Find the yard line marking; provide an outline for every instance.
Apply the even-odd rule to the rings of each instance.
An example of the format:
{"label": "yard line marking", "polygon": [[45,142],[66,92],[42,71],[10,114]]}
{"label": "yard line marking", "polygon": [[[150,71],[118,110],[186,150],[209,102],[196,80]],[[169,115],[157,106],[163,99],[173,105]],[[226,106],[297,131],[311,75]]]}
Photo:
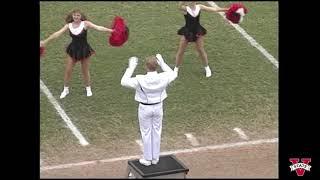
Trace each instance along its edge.
{"label": "yard line marking", "polygon": [[133,156],[124,156],[117,158],[106,159],[102,160],[86,161],[81,162],[77,163],[72,163],[59,165],[53,166],[40,167],[40,170],[43,171],[55,169],[61,169],[70,168],[75,166],[79,166],[93,164],[103,163],[112,162],[127,160],[131,159],[135,159],[141,157],[141,155],[135,155]]}
{"label": "yard line marking", "polygon": [[43,154],[45,153],[41,152],[40,153],[40,167],[43,166],[44,163],[43,158],[44,155]]}
{"label": "yard line marking", "polygon": [[[228,21],[230,25],[231,25],[239,32],[249,41],[251,45],[258,49],[278,70],[278,61],[269,53],[268,53],[266,49],[265,49],[253,38],[242,28],[237,24],[234,24],[230,22],[225,17],[223,12],[218,12],[222,17]],[[213,1],[207,1],[209,5],[216,8],[220,6],[216,5]]]}
{"label": "yard line marking", "polygon": [[143,144],[141,140],[136,140],[136,142],[139,146],[142,152],[143,152]]}
{"label": "yard line marking", "polygon": [[40,78],[40,84],[41,90],[45,93],[49,100],[53,105],[59,114],[65,122],[74,135],[77,137],[81,145],[85,146],[89,144],[83,136],[76,127],[75,127],[70,119],[63,109],[61,107],[57,100],[54,97],[50,91],[47,87]]}
{"label": "yard line marking", "polygon": [[[252,141],[248,141],[233,143],[229,143],[218,145],[214,145],[202,147],[198,147],[189,149],[183,149],[171,151],[163,152],[159,154],[161,155],[179,154],[182,153],[189,153],[201,151],[230,148],[251,145],[255,145],[267,143],[276,143],[278,142],[278,138],[274,138],[272,139],[263,139]],[[45,171],[55,169],[61,169],[70,168],[76,166],[80,166],[85,165],[102,163],[111,162],[121,161],[133,159],[136,159],[142,156],[140,155],[134,155],[132,156],[123,156],[121,157],[108,159],[91,161],[87,161],[76,163],[72,163],[59,165],[51,166],[40,167],[40,171]]]}
{"label": "yard line marking", "polygon": [[233,130],[237,132],[240,137],[241,138],[245,140],[248,140],[249,139],[247,135],[239,128],[234,128]]}
{"label": "yard line marking", "polygon": [[187,134],[183,134],[188,138],[186,139],[190,141],[192,146],[199,146],[199,143],[195,137],[190,133],[185,133]]}

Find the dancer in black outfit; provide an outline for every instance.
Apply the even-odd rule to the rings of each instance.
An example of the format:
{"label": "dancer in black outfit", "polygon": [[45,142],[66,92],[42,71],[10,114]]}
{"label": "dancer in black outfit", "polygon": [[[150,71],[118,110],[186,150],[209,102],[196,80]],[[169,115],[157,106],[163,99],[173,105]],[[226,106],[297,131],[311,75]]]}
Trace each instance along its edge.
{"label": "dancer in black outfit", "polygon": [[71,79],[72,71],[75,64],[80,61],[81,62],[81,66],[84,82],[86,87],[87,97],[92,96],[92,93],[90,83],[89,65],[90,61],[90,56],[95,53],[95,52],[87,42],[87,29],[92,28],[99,31],[107,32],[111,33],[113,30],[105,27],[96,25],[86,19],[85,15],[79,10],[74,10],[66,17],[66,25],[58,31],[49,36],[48,38],[43,41],[40,41],[40,47],[45,47],[50,40],[57,38],[69,29],[69,32],[72,39],[72,42],[67,46],[66,50],[67,56],[65,69],[64,80],[64,87],[63,91],[60,96],[61,100],[64,97],[69,94],[69,83]]}
{"label": "dancer in black outfit", "polygon": [[206,77],[210,77],[212,75],[211,70],[208,64],[208,60],[207,55],[204,49],[204,42],[203,37],[207,32],[205,28],[200,25],[200,14],[201,10],[204,10],[210,12],[224,12],[228,10],[228,8],[220,8],[208,7],[204,5],[200,4],[195,4],[197,3],[193,1],[187,2],[181,2],[180,0],[179,5],[179,9],[183,11],[184,16],[185,20],[185,26],[179,29],[177,33],[179,35],[181,35],[178,52],[177,51],[176,58],[176,65],[174,69],[174,70],[178,75],[179,66],[182,64],[184,52],[189,42],[195,42],[196,44],[196,48],[202,60],[202,62],[204,66],[206,74]]}

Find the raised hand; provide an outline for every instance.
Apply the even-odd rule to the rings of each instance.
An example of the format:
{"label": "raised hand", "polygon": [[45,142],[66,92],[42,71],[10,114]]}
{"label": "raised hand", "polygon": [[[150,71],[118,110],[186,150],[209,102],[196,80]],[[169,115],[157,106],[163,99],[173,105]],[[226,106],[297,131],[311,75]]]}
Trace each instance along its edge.
{"label": "raised hand", "polygon": [[129,60],[129,68],[136,68],[137,64],[138,64],[138,58],[136,57],[130,57]]}
{"label": "raised hand", "polygon": [[162,63],[163,61],[164,63],[164,61],[161,54],[156,54],[157,62],[160,66]]}

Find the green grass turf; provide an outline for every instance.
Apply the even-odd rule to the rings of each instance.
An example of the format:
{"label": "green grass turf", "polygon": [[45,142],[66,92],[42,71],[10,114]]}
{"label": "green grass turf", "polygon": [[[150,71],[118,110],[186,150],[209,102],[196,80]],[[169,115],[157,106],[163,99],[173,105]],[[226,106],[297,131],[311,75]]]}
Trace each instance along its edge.
{"label": "green grass turf", "polygon": [[[176,31],[184,25],[184,17],[177,8],[177,2],[41,2],[40,4],[40,38],[43,39],[63,27],[65,15],[73,9],[78,8],[82,10],[92,22],[98,25],[110,26],[112,20],[115,15],[123,16],[127,21],[130,31],[129,41],[121,48],[112,47],[108,45],[108,34],[90,29],[88,33],[88,41],[95,50],[97,55],[92,56],[90,70],[91,74],[93,97],[86,97],[79,64],[75,65],[70,87],[70,94],[63,100],[58,99],[63,88],[64,61],[66,57],[64,49],[71,39],[67,33],[47,45],[46,54],[40,62],[40,68],[41,78],[81,132],[90,144],[101,147],[119,141],[133,141],[139,138],[137,118],[137,104],[134,100],[134,91],[120,86],[120,80],[127,66],[129,57],[134,56],[139,57],[140,61],[135,74],[145,73],[142,66],[144,57],[161,53],[170,67],[174,67],[179,38]],[[168,97],[165,103],[165,112],[163,126],[163,138],[173,140],[183,137],[185,133],[191,132],[196,136],[206,136],[210,139],[210,134],[218,134],[217,138],[222,139],[232,133],[233,127],[240,127],[253,138],[264,137],[269,133],[278,129],[278,70],[255,48],[245,39],[217,13],[201,12],[201,24],[209,31],[205,37],[205,49],[208,55],[210,65],[215,74],[210,78],[206,78],[198,55],[194,48],[194,44],[190,44],[185,52],[183,65],[181,66],[178,79],[171,84],[168,90]],[[243,2],[250,9],[241,26],[276,58],[278,57],[278,7],[277,2]],[[40,107],[41,150],[45,152],[54,145],[57,149],[62,148],[73,143],[75,147],[79,146],[76,138],[71,133],[44,94],[41,92]],[[217,2],[222,7],[231,3]]]}

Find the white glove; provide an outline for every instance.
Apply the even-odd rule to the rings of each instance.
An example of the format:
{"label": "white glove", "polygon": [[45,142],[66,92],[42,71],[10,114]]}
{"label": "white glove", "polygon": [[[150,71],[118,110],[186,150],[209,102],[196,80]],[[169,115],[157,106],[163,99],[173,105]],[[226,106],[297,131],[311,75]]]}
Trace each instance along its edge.
{"label": "white glove", "polygon": [[161,54],[156,54],[157,62],[160,66],[164,61]]}
{"label": "white glove", "polygon": [[136,57],[130,57],[129,60],[129,68],[136,68],[137,64],[138,64],[138,58]]}

